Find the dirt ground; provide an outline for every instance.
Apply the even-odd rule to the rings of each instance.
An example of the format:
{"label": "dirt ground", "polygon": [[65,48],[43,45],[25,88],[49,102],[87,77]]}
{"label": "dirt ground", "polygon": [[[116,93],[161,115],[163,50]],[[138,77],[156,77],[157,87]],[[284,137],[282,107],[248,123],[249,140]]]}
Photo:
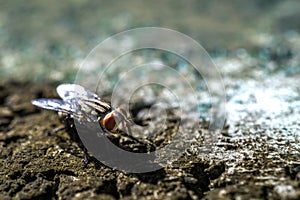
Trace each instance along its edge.
{"label": "dirt ground", "polygon": [[[130,1],[63,1],[27,1],[23,3],[3,0],[0,9],[0,199],[210,199],[300,199],[300,33],[300,0],[262,0],[248,1],[244,0],[222,1],[157,1],[157,3],[136,0]],[[94,64],[85,59],[98,44],[115,34],[137,27],[163,27],[184,33],[201,44],[211,57],[222,77],[227,99],[227,121],[221,133],[212,135],[208,134],[208,124],[205,113],[198,129],[192,129],[181,134],[185,140],[176,139],[174,135],[177,125],[177,119],[170,117],[166,124],[166,128],[150,139],[130,137],[124,133],[109,135],[109,139],[118,146],[131,152],[145,152],[159,149],[169,142],[174,141],[178,144],[187,142],[189,146],[176,161],[167,164],[158,171],[142,174],[124,173],[100,163],[92,157],[87,166],[83,167],[84,153],[80,145],[73,140],[65,129],[58,129],[64,126],[55,112],[36,108],[29,102],[33,99],[58,97],[55,90],[58,82],[72,82],[77,76],[79,63]],[[126,66],[137,66],[149,60],[182,70],[189,77],[194,77],[194,70],[189,72],[187,62],[181,62],[176,56],[162,52],[140,51],[134,59],[122,57],[120,68],[116,68],[118,73]],[[200,113],[210,111],[209,93],[200,94]],[[135,43],[134,36],[126,42],[116,42],[113,49],[118,50]],[[135,103],[131,109],[136,111],[144,107]],[[180,46],[180,52],[191,53],[189,48],[185,49]],[[199,82],[196,86],[202,89],[206,86]],[[170,152],[162,151],[161,156],[168,156]],[[148,120],[139,120],[139,124],[147,124]],[[112,74],[112,81],[118,74]]]}
{"label": "dirt ground", "polygon": [[[84,168],[82,167],[83,153],[78,144],[72,141],[64,129],[51,134],[50,131],[62,125],[56,113],[35,108],[29,101],[35,98],[46,97],[56,97],[54,85],[37,85],[16,82],[0,83],[0,142],[1,148],[0,199],[97,199],[238,199],[300,199],[300,175],[299,146],[293,142],[289,142],[279,137],[273,138],[270,144],[270,138],[265,131],[260,131],[259,127],[247,130],[243,123],[235,127],[235,136],[228,132],[229,126],[225,127],[211,151],[206,154],[200,154],[190,148],[175,162],[158,171],[142,174],[128,174],[112,169],[93,160]],[[199,140],[194,142],[200,146],[204,142]],[[205,133],[205,125],[203,130],[199,130],[200,135]],[[254,130],[258,134],[251,134]],[[117,140],[121,141],[122,136]],[[119,141],[120,146],[124,145]]]}

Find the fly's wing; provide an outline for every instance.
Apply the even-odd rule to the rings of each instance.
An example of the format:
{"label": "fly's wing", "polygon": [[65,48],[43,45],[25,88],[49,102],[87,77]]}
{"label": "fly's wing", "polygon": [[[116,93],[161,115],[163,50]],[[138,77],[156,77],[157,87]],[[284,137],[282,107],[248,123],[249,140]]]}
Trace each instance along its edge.
{"label": "fly's wing", "polygon": [[65,101],[69,101],[78,106],[79,110],[81,110],[88,119],[95,119],[98,113],[98,115],[102,116],[111,111],[111,107],[110,104],[101,99],[99,96],[92,92],[79,85],[75,84],[62,84],[57,87],[57,92],[60,97]]}
{"label": "fly's wing", "polygon": [[68,100],[72,100],[85,98],[90,99],[100,99],[100,97],[94,93],[90,91],[79,85],[75,84],[60,84],[56,89],[58,94],[62,99],[66,101]]}
{"label": "fly's wing", "polygon": [[70,102],[62,101],[64,100],[54,99],[46,99],[42,98],[40,99],[36,99],[31,101],[32,104],[38,107],[50,110],[52,110],[69,114],[78,119],[81,119],[83,116],[79,109]]}

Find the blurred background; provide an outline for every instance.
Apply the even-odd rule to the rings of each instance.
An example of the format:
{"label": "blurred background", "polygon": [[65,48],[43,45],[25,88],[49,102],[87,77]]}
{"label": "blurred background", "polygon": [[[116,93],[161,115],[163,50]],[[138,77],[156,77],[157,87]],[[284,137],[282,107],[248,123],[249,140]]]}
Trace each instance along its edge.
{"label": "blurred background", "polygon": [[[236,56],[245,58],[245,55],[263,62],[271,59],[280,60],[281,66],[273,66],[267,70],[271,72],[281,70],[284,64],[284,71],[291,74],[299,72],[299,60],[295,58],[292,64],[285,64],[285,60],[298,55],[300,43],[299,35],[300,27],[300,0],[254,0],[250,1],[242,0],[220,1],[214,0],[160,1],[156,0],[148,1],[131,0],[127,1],[85,1],[15,1],[1,0],[0,5],[0,78],[5,80],[42,81],[72,81],[81,62],[96,45],[111,35],[133,28],[149,26],[165,27],[179,31],[197,40],[209,53],[214,58]],[[226,65],[225,73],[233,67],[236,72],[240,65],[231,60],[228,65],[228,59],[215,62],[222,68],[223,64]]]}

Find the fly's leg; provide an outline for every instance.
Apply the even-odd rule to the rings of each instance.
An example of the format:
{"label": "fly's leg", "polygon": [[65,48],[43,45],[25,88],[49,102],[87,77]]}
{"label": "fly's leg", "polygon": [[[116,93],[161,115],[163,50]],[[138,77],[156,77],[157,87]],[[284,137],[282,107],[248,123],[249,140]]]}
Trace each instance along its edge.
{"label": "fly's leg", "polygon": [[147,148],[147,152],[150,152],[154,150],[154,147],[149,140],[141,141],[137,139],[132,135],[132,131],[131,128],[132,122],[127,120],[122,122],[122,126],[123,130],[124,130],[128,131],[126,133],[127,137],[131,138],[131,139],[137,143],[140,143],[146,146]]}
{"label": "fly's leg", "polygon": [[130,125],[132,125],[130,123],[124,120],[123,122],[122,120],[122,129],[128,132],[126,132],[126,133],[131,136],[132,136],[132,133]]}
{"label": "fly's leg", "polygon": [[58,127],[57,127],[51,130],[46,131],[47,136],[51,136],[53,134],[65,129],[65,126],[63,125]]}
{"label": "fly's leg", "polygon": [[84,149],[84,159],[82,164],[82,168],[84,169],[88,167],[87,166],[89,162],[90,158],[86,149]]}

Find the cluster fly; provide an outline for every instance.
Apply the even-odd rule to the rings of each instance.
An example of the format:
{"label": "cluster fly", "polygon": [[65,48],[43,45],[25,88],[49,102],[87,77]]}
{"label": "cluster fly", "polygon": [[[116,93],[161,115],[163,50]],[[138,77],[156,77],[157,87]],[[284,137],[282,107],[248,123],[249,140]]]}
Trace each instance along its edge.
{"label": "cluster fly", "polygon": [[[32,100],[32,104],[38,107],[50,110],[57,111],[59,115],[65,117],[65,122],[69,120],[76,120],[80,123],[91,122],[98,122],[103,132],[115,132],[119,129],[119,125],[131,135],[131,131],[130,127],[132,123],[129,119],[124,109],[120,107],[118,108],[112,108],[110,104],[103,100],[96,94],[90,91],[79,85],[75,84],[60,84],[56,89],[58,94],[61,99],[49,99],[43,98]],[[87,162],[87,155],[85,149],[85,162]],[[78,134],[75,139],[78,140]],[[71,124],[66,124],[67,126]]]}
{"label": "cluster fly", "polygon": [[60,115],[65,115],[75,119],[81,122],[99,122],[102,127],[111,132],[116,132],[119,123],[130,132],[130,126],[131,122],[128,118],[126,113],[124,109],[120,107],[116,109],[112,108],[110,104],[103,100],[96,94],[90,91],[79,85],[73,84],[62,84],[57,87],[56,91],[62,99],[47,99],[43,98],[32,100],[32,104],[38,107],[59,112]]}

